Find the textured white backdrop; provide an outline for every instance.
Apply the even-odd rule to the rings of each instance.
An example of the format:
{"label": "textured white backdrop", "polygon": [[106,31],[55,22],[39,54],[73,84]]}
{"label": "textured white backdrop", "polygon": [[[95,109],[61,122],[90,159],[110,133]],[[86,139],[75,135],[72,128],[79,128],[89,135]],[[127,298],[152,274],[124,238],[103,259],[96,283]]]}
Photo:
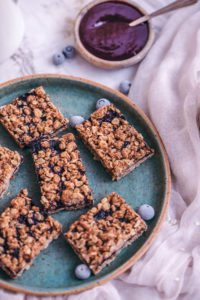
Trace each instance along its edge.
{"label": "textured white backdrop", "polygon": [[[153,24],[157,40],[147,56],[139,66],[115,71],[107,71],[96,68],[90,65],[79,56],[74,60],[67,62],[63,65],[58,67],[52,66],[51,57],[53,53],[60,50],[68,43],[73,43],[73,37],[72,33],[73,21],[80,8],[90,1],[86,0],[55,0],[47,1],[43,0],[31,1],[20,0],[19,5],[24,15],[26,30],[25,36],[20,48],[15,55],[0,66],[0,82],[20,76],[39,73],[62,73],[91,79],[117,89],[120,81],[127,78],[133,82],[132,88],[129,95],[148,115],[156,126],[165,144],[169,157],[172,173],[172,188],[171,201],[167,217],[158,236],[153,244],[143,257],[130,269],[116,279],[101,286],[77,295],[58,297],[41,297],[41,299],[53,300],[83,300],[88,299],[95,300],[99,299],[106,300],[158,300],[162,299],[173,300],[177,299],[186,300],[200,300],[199,274],[200,264],[200,154],[200,145],[198,119],[200,108],[200,2],[194,6],[154,19]],[[35,300],[39,297],[11,293],[0,289],[0,299],[19,300]],[[137,0],[149,12],[170,2],[166,0]]]}

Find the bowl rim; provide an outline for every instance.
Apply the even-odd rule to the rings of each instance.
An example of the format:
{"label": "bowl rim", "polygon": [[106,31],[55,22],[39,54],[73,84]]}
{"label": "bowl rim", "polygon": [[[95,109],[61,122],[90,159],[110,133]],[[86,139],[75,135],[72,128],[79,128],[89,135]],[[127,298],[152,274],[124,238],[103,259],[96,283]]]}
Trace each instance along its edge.
{"label": "bowl rim", "polygon": [[86,286],[80,288],[76,288],[72,290],[51,292],[36,291],[23,289],[0,282],[0,287],[16,292],[40,296],[49,296],[68,295],[83,292],[85,291],[103,284],[118,276],[124,272],[136,262],[148,249],[156,237],[161,228],[161,226],[164,221],[169,203],[170,199],[171,183],[171,175],[169,162],[166,150],[161,138],[157,130],[153,124],[143,111],[136,105],[133,101],[123,94],[115,90],[97,82],[82,78],[74,76],[70,76],[62,74],[46,73],[44,74],[38,74],[19,77],[5,82],[0,84],[0,89],[5,87],[16,83],[38,78],[56,78],[72,80],[80,82],[101,88],[106,90],[119,96],[127,103],[133,107],[142,117],[153,132],[155,136],[162,151],[163,158],[166,175],[166,180],[165,199],[163,207],[161,213],[160,217],[155,227],[152,232],[150,237],[135,255],[131,258],[124,264],[105,278],[97,281]]}
{"label": "bowl rim", "polygon": [[[107,69],[116,69],[121,68],[128,67],[137,63],[141,61],[147,53],[151,47],[153,43],[155,35],[150,20],[147,21],[149,30],[148,39],[145,45],[141,51],[136,55],[130,58],[123,60],[115,61],[111,61],[100,58],[96,56],[87,50],[84,46],[80,38],[79,31],[80,24],[83,17],[87,12],[89,9],[101,3],[107,2],[111,2],[113,0],[94,0],[82,8],[76,18],[74,28],[74,38],[76,47],[81,56],[89,62],[99,67]],[[115,2],[123,2],[128,4],[135,8],[141,13],[144,15],[147,15],[147,12],[137,3],[131,0],[115,0]]]}

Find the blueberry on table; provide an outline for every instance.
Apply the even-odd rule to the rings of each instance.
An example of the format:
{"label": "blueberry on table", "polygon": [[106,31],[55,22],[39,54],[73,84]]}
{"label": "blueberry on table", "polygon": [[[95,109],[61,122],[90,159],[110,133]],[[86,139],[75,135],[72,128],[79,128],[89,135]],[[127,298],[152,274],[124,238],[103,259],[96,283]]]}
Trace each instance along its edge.
{"label": "blueberry on table", "polygon": [[82,264],[78,265],[75,269],[75,276],[79,279],[83,279],[81,280],[89,278],[91,275],[91,271],[88,266],[84,264]]}
{"label": "blueberry on table", "polygon": [[105,106],[109,106],[111,104],[109,100],[104,98],[102,98],[98,100],[96,104],[96,109],[98,109]]}
{"label": "blueberry on table", "polygon": [[53,57],[53,62],[55,65],[59,65],[63,63],[65,61],[65,57],[63,53],[56,53],[58,54],[54,54]]}
{"label": "blueberry on table", "polygon": [[69,45],[65,47],[62,52],[65,57],[65,58],[70,59],[72,59],[75,55],[76,51],[74,47],[70,45]]}
{"label": "blueberry on table", "polygon": [[127,95],[128,95],[128,94],[130,90],[131,85],[130,81],[126,80],[125,80],[121,82],[119,86],[119,91],[124,94]]}
{"label": "blueberry on table", "polygon": [[150,220],[155,216],[155,212],[153,207],[147,204],[144,204],[140,206],[138,210],[138,214],[145,220]]}
{"label": "blueberry on table", "polygon": [[79,124],[81,124],[85,121],[83,117],[81,116],[72,116],[69,120],[71,126],[74,127]]}

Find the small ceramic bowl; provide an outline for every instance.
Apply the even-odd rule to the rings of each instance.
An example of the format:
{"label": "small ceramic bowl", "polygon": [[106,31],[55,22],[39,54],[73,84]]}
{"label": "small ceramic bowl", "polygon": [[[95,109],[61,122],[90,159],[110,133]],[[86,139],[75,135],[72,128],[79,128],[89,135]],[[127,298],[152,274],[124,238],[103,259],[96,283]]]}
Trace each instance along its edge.
{"label": "small ceramic bowl", "polygon": [[[111,1],[112,0],[95,0],[90,3],[82,9],[78,15],[75,23],[75,27],[74,31],[76,48],[83,58],[87,60],[89,62],[101,68],[108,69],[115,69],[127,67],[131,66],[141,61],[147,53],[151,47],[154,40],[154,33],[150,21],[147,21],[148,25],[149,34],[148,35],[148,39],[145,45],[141,51],[139,53],[132,57],[124,60],[115,61],[111,61],[100,58],[94,55],[87,50],[83,44],[80,38],[79,31],[79,27],[83,17],[88,11],[90,9],[98,4]],[[120,2],[123,2],[128,4],[132,6],[138,10],[142,15],[146,15],[147,14],[144,9],[134,2],[130,0],[120,0]]]}

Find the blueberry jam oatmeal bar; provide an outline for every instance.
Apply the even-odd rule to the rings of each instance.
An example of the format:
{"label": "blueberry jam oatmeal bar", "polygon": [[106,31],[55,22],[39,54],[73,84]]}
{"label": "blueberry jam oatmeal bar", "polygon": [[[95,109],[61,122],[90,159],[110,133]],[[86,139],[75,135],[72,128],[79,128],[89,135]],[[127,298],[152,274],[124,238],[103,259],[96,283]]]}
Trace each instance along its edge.
{"label": "blueberry jam oatmeal bar", "polygon": [[116,255],[124,248],[138,238],[147,228],[145,221],[128,205],[125,202],[125,200],[115,193],[111,193],[108,197],[104,198],[96,207],[94,207],[72,224],[69,229],[64,235],[67,240],[81,260],[88,265],[92,272],[96,274],[105,266],[115,259]]}
{"label": "blueberry jam oatmeal bar", "polygon": [[51,217],[46,215],[40,208],[34,205],[29,197],[26,189],[24,189],[12,200],[10,206],[0,215],[0,266],[11,278],[16,278],[22,274],[25,269],[29,269],[34,258],[39,255],[40,251],[48,247],[49,243],[54,239],[57,239],[61,231],[61,225]]}
{"label": "blueberry jam oatmeal bar", "polygon": [[60,138],[56,138],[49,140],[43,140],[32,143],[32,154],[35,165],[35,167],[39,182],[42,195],[41,200],[42,203],[46,212],[51,213],[61,210],[79,209],[93,204],[93,200],[91,195],[91,191],[87,180],[85,167],[83,165],[73,134],[69,133]]}
{"label": "blueberry jam oatmeal bar", "polygon": [[0,107],[0,121],[2,124],[18,144],[21,149],[27,146],[32,142],[41,138],[46,137],[51,137],[56,135],[67,128],[68,120],[62,116],[62,115],[50,101],[49,95],[47,95],[42,87],[37,87],[39,88],[34,89],[23,95],[18,97],[10,104]]}
{"label": "blueberry jam oatmeal bar", "polygon": [[92,112],[90,119],[81,124],[77,125],[76,127],[78,134],[84,143],[94,156],[94,159],[99,160],[105,168],[107,172],[111,175],[113,180],[118,180],[126,175],[143,162],[152,156],[154,152],[145,142],[142,135],[137,132],[135,128],[128,123],[128,122],[118,109],[113,104],[100,108],[93,113]]}
{"label": "blueberry jam oatmeal bar", "polygon": [[10,181],[18,170],[20,165],[23,161],[23,157],[16,151],[13,151],[5,147],[1,146],[0,147],[0,198],[2,197],[4,193],[8,188]]}

